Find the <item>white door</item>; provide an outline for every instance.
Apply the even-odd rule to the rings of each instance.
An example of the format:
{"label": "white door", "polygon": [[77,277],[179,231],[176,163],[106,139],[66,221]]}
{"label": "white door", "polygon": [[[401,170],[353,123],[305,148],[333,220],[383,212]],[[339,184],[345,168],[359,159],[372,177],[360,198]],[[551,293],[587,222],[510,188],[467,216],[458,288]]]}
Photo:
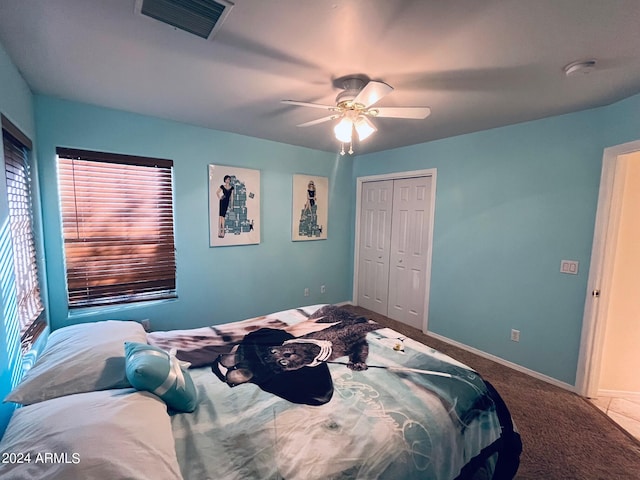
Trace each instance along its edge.
{"label": "white door", "polygon": [[432,226],[432,176],[414,177],[362,182],[359,239],[358,249],[357,304],[363,307],[420,329],[424,328],[425,311],[428,292],[428,274],[430,250],[430,230]]}
{"label": "white door", "polygon": [[359,258],[358,269],[358,305],[382,315],[387,315],[388,307],[388,286],[393,186],[393,180],[367,182],[363,184],[361,196]]}
{"label": "white door", "polygon": [[[603,157],[597,212],[583,320],[583,326],[576,378],[576,389],[579,394],[588,397],[597,397],[604,377],[605,346],[607,339],[612,337],[610,333],[615,326],[610,324],[610,302],[615,286],[615,264],[621,253],[617,251],[620,239],[621,217],[624,204],[624,194],[628,173],[625,167],[630,155],[636,155],[640,150],[640,140],[606,148]],[[633,365],[632,359],[627,365]],[[618,345],[616,350],[623,350]]]}
{"label": "white door", "polygon": [[387,316],[422,330],[424,316],[428,259],[430,218],[431,212],[430,207],[432,176],[395,180],[394,184],[389,281],[388,310]]}

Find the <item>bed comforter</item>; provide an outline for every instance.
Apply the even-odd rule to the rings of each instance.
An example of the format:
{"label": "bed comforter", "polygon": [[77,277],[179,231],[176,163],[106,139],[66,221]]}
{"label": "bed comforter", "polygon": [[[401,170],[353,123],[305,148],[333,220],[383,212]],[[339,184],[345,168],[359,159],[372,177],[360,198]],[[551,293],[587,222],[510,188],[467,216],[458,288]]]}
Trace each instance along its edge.
{"label": "bed comforter", "polygon": [[172,425],[178,458],[184,479],[244,480],[249,479],[403,479],[512,478],[517,470],[521,445],[506,406],[494,388],[472,369],[433,349],[371,321],[331,306],[312,306],[225,325],[189,330],[150,333],[148,341],[160,347],[175,349],[178,359],[192,363],[190,373],[198,389],[199,405],[194,414],[173,414]]}

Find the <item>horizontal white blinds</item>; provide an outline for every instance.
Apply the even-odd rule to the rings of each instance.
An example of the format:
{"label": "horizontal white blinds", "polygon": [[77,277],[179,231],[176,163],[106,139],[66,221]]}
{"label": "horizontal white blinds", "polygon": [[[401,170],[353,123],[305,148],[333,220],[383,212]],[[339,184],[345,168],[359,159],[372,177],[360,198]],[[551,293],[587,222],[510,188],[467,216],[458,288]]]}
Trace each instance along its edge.
{"label": "horizontal white blinds", "polygon": [[5,130],[3,128],[3,143],[10,225],[13,254],[18,315],[21,337],[37,319],[43,309],[38,278],[38,273],[34,238],[30,181],[30,171],[27,148]]}
{"label": "horizontal white blinds", "polygon": [[69,302],[69,307],[82,307],[175,297],[175,253],[173,224],[172,161],[80,151],[58,148],[59,181]]}

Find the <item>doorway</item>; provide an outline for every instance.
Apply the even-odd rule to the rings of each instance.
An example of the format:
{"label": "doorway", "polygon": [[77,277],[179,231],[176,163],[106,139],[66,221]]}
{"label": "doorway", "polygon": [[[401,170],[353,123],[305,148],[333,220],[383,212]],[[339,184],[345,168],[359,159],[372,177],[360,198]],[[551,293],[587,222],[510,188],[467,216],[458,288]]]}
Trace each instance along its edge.
{"label": "doorway", "polygon": [[636,193],[640,188],[640,141],[636,141],[605,149],[603,163],[591,261],[576,382],[576,389],[579,394],[591,398],[607,393],[621,396],[626,393],[640,396],[640,384],[632,368],[640,359],[640,350],[636,347],[640,340],[640,301],[636,300],[637,295],[629,296],[626,288],[640,285],[640,280],[632,286],[637,276],[634,272],[629,273],[628,266],[640,265],[640,253],[638,249],[640,238],[637,219]]}
{"label": "doorway", "polygon": [[427,322],[435,196],[435,169],[358,178],[357,187],[355,256],[354,277],[354,299],[358,305],[427,332]]}

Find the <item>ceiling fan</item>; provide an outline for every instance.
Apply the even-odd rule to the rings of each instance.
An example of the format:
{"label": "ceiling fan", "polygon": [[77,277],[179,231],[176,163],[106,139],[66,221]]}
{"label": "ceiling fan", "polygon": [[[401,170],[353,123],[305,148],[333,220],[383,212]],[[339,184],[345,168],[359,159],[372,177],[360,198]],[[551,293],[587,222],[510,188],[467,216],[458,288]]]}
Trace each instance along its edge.
{"label": "ceiling fan", "polygon": [[430,107],[373,107],[377,102],[385,96],[393,91],[393,87],[383,82],[377,81],[370,81],[366,82],[362,78],[354,76],[343,78],[342,83],[343,91],[336,96],[336,105],[328,105],[291,100],[282,100],[282,103],[297,106],[317,108],[327,110],[332,113],[327,116],[297,125],[299,127],[306,127],[315,125],[325,122],[340,119],[334,128],[335,137],[342,143],[341,155],[345,155],[344,146],[345,142],[350,145],[349,154],[353,154],[353,132],[354,128],[360,141],[364,140],[377,130],[370,118],[378,118],[425,119],[431,112]]}

